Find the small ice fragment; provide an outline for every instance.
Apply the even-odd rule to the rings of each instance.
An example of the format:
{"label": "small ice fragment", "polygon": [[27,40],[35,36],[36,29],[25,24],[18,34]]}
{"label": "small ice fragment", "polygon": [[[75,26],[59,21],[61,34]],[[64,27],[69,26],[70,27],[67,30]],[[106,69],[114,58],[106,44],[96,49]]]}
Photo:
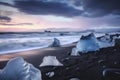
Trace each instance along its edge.
{"label": "small ice fragment", "polygon": [[45,66],[63,66],[63,64],[59,62],[55,56],[46,56],[43,58],[43,62],[39,65],[40,67]]}

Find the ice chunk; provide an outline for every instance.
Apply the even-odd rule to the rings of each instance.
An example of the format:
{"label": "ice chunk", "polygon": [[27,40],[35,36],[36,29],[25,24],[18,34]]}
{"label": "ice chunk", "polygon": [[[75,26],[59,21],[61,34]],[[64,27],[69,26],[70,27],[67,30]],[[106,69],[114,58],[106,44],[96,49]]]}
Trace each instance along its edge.
{"label": "ice chunk", "polygon": [[72,49],[71,55],[76,56],[81,54],[79,54],[80,52],[85,53],[89,51],[95,51],[99,50],[99,43],[98,45],[97,40],[94,34],[92,33],[90,34],[85,36],[81,36],[81,37],[77,44],[76,43],[76,47]]}
{"label": "ice chunk", "polygon": [[55,56],[45,56],[43,59],[43,61],[40,65],[40,67],[43,66],[63,66],[63,64],[59,62]]}
{"label": "ice chunk", "polygon": [[100,48],[102,48],[111,47],[115,45],[115,43],[113,42],[106,42],[98,41]]}
{"label": "ice chunk", "polygon": [[52,44],[51,43],[50,47],[60,47],[60,41],[56,38],[54,38],[54,40]]}
{"label": "ice chunk", "polygon": [[54,72],[50,72],[46,73],[47,76],[52,77],[54,76]]}
{"label": "ice chunk", "polygon": [[78,52],[75,46],[72,50],[71,54],[72,56],[76,56],[80,54]]}
{"label": "ice chunk", "polygon": [[91,51],[95,51],[99,50],[99,46],[96,39],[95,35],[92,33],[86,36],[82,36],[78,42],[76,46],[76,50],[79,52],[85,53],[86,52]]}
{"label": "ice chunk", "polygon": [[105,34],[105,35],[99,38],[98,41],[100,48],[110,47],[115,45],[115,38],[108,34]]}
{"label": "ice chunk", "polygon": [[11,59],[7,64],[5,68],[0,71],[0,80],[43,80],[41,78],[41,74],[40,70],[39,70],[32,65],[32,64],[26,62],[26,60],[25,62],[23,58],[19,57],[12,59]]}
{"label": "ice chunk", "polygon": [[106,34],[100,38],[101,41],[108,42],[112,42],[112,37],[108,34]]}

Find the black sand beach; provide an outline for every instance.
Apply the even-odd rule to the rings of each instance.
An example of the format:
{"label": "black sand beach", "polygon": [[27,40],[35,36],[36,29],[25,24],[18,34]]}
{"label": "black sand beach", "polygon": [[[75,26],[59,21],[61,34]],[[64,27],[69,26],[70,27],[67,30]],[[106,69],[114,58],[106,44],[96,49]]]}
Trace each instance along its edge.
{"label": "black sand beach", "polygon": [[[110,47],[102,49],[99,51],[93,52],[89,52],[80,56],[71,56],[69,55],[72,49],[75,45],[76,44],[70,44],[72,45],[68,45],[60,47],[49,48],[39,49],[27,51],[20,52],[8,54],[2,55],[0,55],[0,69],[4,68],[4,67],[9,59],[20,56],[24,58],[27,62],[31,63],[37,68],[41,70],[42,74],[42,79],[45,80],[70,80],[72,78],[79,78],[81,80],[119,80],[120,78],[120,76],[118,75],[112,75],[107,77],[103,77],[103,71],[106,69],[111,68],[120,69],[120,45],[116,44],[114,47]],[[65,66],[53,67],[55,66],[39,67],[39,66],[41,63],[44,56],[51,56],[49,55],[58,57],[56,58]],[[50,77],[45,74],[49,72],[54,72],[55,74],[54,76]],[[113,78],[110,78],[111,77]]]}
{"label": "black sand beach", "polygon": [[[72,49],[75,45],[76,44],[71,44],[69,45],[65,45],[61,47],[57,47],[49,48],[38,49],[26,51],[19,52],[13,53],[11,53],[0,55],[0,68],[3,68],[3,65],[5,63],[9,60],[15,57],[20,57],[21,56],[22,57],[27,61],[31,63],[36,66],[37,66],[41,63],[44,56],[49,56],[49,55],[53,56],[57,56],[57,58],[61,58],[65,56],[66,54],[66,56],[70,53]],[[1,64],[2,62],[3,64]]]}

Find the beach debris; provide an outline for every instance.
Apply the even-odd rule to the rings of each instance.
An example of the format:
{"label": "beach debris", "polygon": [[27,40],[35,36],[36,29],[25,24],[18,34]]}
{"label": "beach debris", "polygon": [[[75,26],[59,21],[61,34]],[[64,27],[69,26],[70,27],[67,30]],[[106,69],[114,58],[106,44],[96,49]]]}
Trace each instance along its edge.
{"label": "beach debris", "polygon": [[43,58],[43,62],[39,65],[40,67],[45,66],[62,66],[64,65],[57,60],[56,56],[46,56]]}
{"label": "beach debris", "polygon": [[0,70],[0,80],[42,80],[41,75],[41,71],[33,66],[32,64],[28,63],[21,57],[17,57],[15,58],[14,58],[9,61],[4,69]]}
{"label": "beach debris", "polygon": [[46,76],[53,77],[55,73],[53,72],[50,72],[46,73]]}
{"label": "beach debris", "polygon": [[52,44],[51,43],[50,47],[60,47],[61,46],[60,43],[59,39],[55,38],[54,39],[54,40]]}
{"label": "beach debris", "polygon": [[69,80],[81,80],[78,78],[72,78]]}
{"label": "beach debris", "polygon": [[103,64],[105,63],[105,60],[101,59],[98,61],[98,63]]}
{"label": "beach debris", "polygon": [[106,80],[120,80],[120,69],[114,68],[107,68],[103,70],[103,76],[105,79]]}
{"label": "beach debris", "polygon": [[66,67],[66,70],[69,70],[70,68],[71,67]]}
{"label": "beach debris", "polygon": [[75,48],[73,48],[71,55],[75,55],[76,56],[81,54],[79,53],[86,53],[90,51],[98,51],[99,49],[99,43],[98,45],[97,40],[94,34],[92,33],[86,36],[82,36],[78,42]]}

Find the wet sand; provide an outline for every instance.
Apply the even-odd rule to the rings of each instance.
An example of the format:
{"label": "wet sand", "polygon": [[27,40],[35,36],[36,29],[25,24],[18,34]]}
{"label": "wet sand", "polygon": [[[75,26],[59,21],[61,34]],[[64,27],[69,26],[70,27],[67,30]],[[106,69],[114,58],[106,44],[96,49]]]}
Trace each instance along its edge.
{"label": "wet sand", "polygon": [[9,62],[7,61],[15,57],[23,57],[27,62],[31,63],[35,66],[37,66],[41,63],[44,56],[50,56],[48,55],[55,56],[58,58],[58,59],[66,55],[68,55],[68,53],[70,53],[72,49],[75,45],[75,43],[71,44],[70,44],[59,47],[55,47],[47,48],[37,49],[26,51],[11,53],[5,54],[1,54],[0,57],[0,69],[4,67],[6,63],[7,62]]}

